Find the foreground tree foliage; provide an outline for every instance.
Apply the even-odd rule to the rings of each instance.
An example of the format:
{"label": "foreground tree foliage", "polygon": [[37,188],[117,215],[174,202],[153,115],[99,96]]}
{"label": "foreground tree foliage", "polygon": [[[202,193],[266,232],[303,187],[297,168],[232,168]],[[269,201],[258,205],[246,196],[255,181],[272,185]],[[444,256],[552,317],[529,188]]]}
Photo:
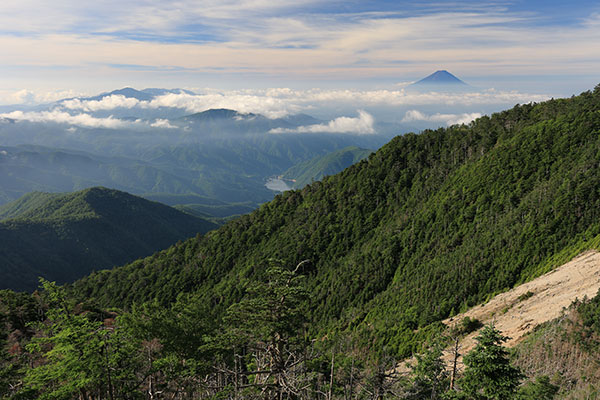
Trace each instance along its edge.
{"label": "foreground tree foliage", "polygon": [[539,376],[534,380],[529,382],[521,387],[515,399],[522,400],[553,400],[559,391],[559,387],[551,383],[548,376]]}
{"label": "foreground tree foliage", "polygon": [[[212,311],[196,297],[184,294],[168,309],[154,302],[137,307],[130,312],[107,312],[88,304],[77,304],[65,296],[65,289],[44,281],[41,295],[36,294],[43,317],[36,313],[29,313],[31,334],[23,339],[26,357],[11,355],[2,347],[0,377],[0,398],[17,399],[274,399],[366,400],[401,399],[411,400],[488,399],[511,399],[520,400],[553,399],[559,389],[544,376],[518,387],[523,375],[509,363],[508,352],[502,345],[506,338],[491,325],[483,327],[477,339],[477,345],[464,359],[466,368],[451,389],[449,365],[442,358],[450,338],[440,337],[414,359],[407,374],[397,373],[398,359],[387,354],[370,363],[364,363],[364,355],[350,337],[342,334],[311,341],[306,334],[306,279],[299,271],[310,266],[309,261],[302,262],[293,270],[271,259],[265,271],[247,284],[242,300],[228,308],[223,324],[211,316]],[[595,300],[578,304],[585,316],[597,309]],[[13,304],[28,304],[24,295]]]}
{"label": "foreground tree foliage", "polygon": [[509,362],[508,352],[502,345],[508,338],[504,336],[492,325],[486,325],[476,338],[477,344],[475,348],[463,358],[466,368],[463,376],[459,381],[459,386],[469,399],[494,400],[500,400],[513,398],[523,376],[521,372]]}
{"label": "foreground tree foliage", "polygon": [[227,327],[226,336],[233,348],[234,370],[229,372],[234,375],[234,389],[236,396],[240,389],[249,389],[244,391],[245,398],[253,394],[260,398],[269,398],[278,399],[283,398],[306,397],[314,375],[307,372],[306,365],[308,344],[303,333],[307,313],[305,307],[308,294],[302,282],[304,277],[296,274],[297,270],[310,261],[306,260],[298,265],[293,272],[277,265],[269,267],[266,271],[266,281],[253,283],[248,286],[245,298],[228,309],[224,322]]}
{"label": "foreground tree foliage", "polygon": [[442,358],[443,354],[443,343],[439,341],[424,351],[424,353],[415,355],[416,361],[415,365],[411,365],[411,377],[410,384],[406,389],[404,397],[407,399],[429,399],[434,400],[442,398],[443,394],[449,390],[450,382],[450,378],[446,364]]}
{"label": "foreground tree foliage", "polygon": [[46,315],[48,319],[37,326],[43,336],[34,337],[26,349],[35,356],[33,367],[27,370],[24,379],[24,394],[30,393],[32,398],[47,399],[67,399],[79,397],[85,399],[119,399],[126,398],[138,384],[135,372],[138,366],[137,348],[135,339],[122,330],[89,313],[77,313],[73,303],[66,298],[64,291],[52,283],[41,281],[50,306]]}
{"label": "foreground tree foliage", "polygon": [[170,308],[164,308],[153,302],[134,308],[131,313],[124,314],[120,320],[120,328],[132,335],[139,343],[137,352],[141,353],[138,374],[138,382],[151,399],[176,397],[181,393],[186,393],[191,398],[207,389],[209,375],[213,372],[212,362],[216,349],[212,344],[217,322],[211,319],[211,312],[205,304],[199,301],[197,297],[183,294]]}

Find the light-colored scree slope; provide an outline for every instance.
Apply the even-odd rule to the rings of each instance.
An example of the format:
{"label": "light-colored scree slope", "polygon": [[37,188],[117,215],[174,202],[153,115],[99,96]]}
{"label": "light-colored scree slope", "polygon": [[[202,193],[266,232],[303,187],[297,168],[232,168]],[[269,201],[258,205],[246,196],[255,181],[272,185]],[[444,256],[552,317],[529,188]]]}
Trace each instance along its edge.
{"label": "light-colored scree slope", "polygon": [[[511,338],[504,344],[510,348],[520,341],[523,336],[537,325],[556,318],[560,316],[563,309],[569,306],[574,300],[594,297],[600,287],[600,254],[596,251],[588,251],[560,267],[542,276],[502,294],[497,295],[487,303],[476,307],[443,322],[450,326],[461,321],[465,317],[476,318],[485,324],[492,322],[506,336]],[[462,353],[469,351],[474,345],[475,332],[465,338],[462,343]],[[534,293],[529,297],[519,301],[519,298],[527,297],[528,292]]]}
{"label": "light-colored scree slope", "polygon": [[[468,311],[443,321],[447,325],[451,327],[457,325],[467,316],[478,320],[485,324],[493,322],[495,327],[501,331],[503,335],[511,337],[504,345],[511,347],[518,343],[526,333],[530,332],[535,326],[560,316],[563,309],[568,307],[577,299],[590,298],[595,296],[600,288],[600,253],[596,251],[589,251],[581,254],[569,262],[540,277],[519,286],[507,292],[497,295],[487,303],[474,307]],[[475,338],[479,332],[474,332],[461,340],[459,351],[461,355],[468,353],[475,345]],[[395,371],[402,373],[407,373],[406,363],[402,362]],[[453,353],[449,349],[445,354],[445,359],[449,364]],[[462,356],[459,360],[459,367],[462,367]],[[406,360],[411,363],[415,360]]]}

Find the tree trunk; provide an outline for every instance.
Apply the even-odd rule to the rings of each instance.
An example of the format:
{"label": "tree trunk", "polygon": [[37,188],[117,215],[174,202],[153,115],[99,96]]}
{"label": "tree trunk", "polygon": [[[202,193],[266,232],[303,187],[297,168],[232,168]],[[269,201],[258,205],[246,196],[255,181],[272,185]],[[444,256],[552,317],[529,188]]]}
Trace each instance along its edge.
{"label": "tree trunk", "polygon": [[328,396],[328,400],[332,400],[332,391],[334,379],[334,364],[335,356],[335,352],[332,348],[331,370],[330,373],[330,382]]}
{"label": "tree trunk", "polygon": [[455,386],[455,382],[457,373],[457,361],[460,355],[459,352],[459,341],[458,337],[455,339],[455,343],[453,351],[453,367],[451,377],[450,386],[450,390],[454,390]]}

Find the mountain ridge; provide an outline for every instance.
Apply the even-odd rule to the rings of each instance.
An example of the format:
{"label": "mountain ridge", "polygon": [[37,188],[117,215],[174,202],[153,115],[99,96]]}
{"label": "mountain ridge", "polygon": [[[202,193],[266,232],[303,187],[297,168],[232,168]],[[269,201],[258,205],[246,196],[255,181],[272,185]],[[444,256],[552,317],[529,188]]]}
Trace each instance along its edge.
{"label": "mountain ridge", "polygon": [[340,150],[299,163],[289,169],[283,174],[283,178],[293,182],[292,187],[296,189],[300,189],[310,183],[321,180],[324,176],[336,174],[355,163],[367,158],[372,151],[367,149],[363,149],[356,146],[350,146]]}
{"label": "mountain ridge", "polygon": [[38,276],[63,283],[72,281],[96,269],[107,268],[126,263],[164,248],[176,242],[216,228],[213,223],[178,211],[170,207],[115,190],[95,187],[78,192],[63,194],[34,193],[0,208],[0,264],[0,272],[3,276],[2,288],[10,288],[18,290],[34,290],[38,285]]}
{"label": "mountain ridge", "polygon": [[[245,283],[261,272],[267,259],[280,259],[285,265],[296,265],[300,260],[311,259],[305,270],[311,295],[309,306],[310,334],[317,336],[338,329],[350,332],[360,344],[378,353],[384,346],[399,357],[415,351],[425,337],[435,331],[440,320],[485,300],[489,295],[510,288],[523,279],[543,273],[557,252],[600,234],[600,226],[595,222],[600,210],[600,195],[593,188],[600,185],[600,178],[594,149],[600,144],[595,130],[600,129],[600,117],[586,111],[600,109],[600,89],[571,98],[523,105],[479,119],[469,126],[463,125],[397,137],[368,158],[335,175],[296,191],[285,192],[249,215],[239,218],[198,240],[193,239],[154,256],[114,270],[91,275],[73,285],[75,292],[108,305],[130,306],[135,303],[156,300],[167,304],[183,291],[196,293],[218,313],[243,296]],[[117,284],[135,274],[153,286],[139,286],[135,293]],[[177,277],[178,285],[164,279],[165,274]]]}

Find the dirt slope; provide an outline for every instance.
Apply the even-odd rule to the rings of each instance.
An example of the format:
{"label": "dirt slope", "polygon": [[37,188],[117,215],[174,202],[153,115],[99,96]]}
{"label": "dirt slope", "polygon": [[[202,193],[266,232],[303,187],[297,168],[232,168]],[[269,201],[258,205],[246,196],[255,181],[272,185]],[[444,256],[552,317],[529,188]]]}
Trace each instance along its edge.
{"label": "dirt slope", "polygon": [[[600,287],[600,253],[596,251],[589,251],[579,255],[571,261],[542,276],[509,291],[498,295],[485,304],[477,306],[466,312],[442,321],[450,327],[460,323],[464,317],[476,318],[484,324],[491,322],[506,336],[511,337],[504,345],[511,347],[518,343],[526,333],[530,332],[536,325],[559,317],[563,309],[567,307],[577,298],[581,299],[585,296],[594,298]],[[473,332],[460,342],[460,354],[467,354],[474,346],[478,332]],[[405,363],[401,364],[396,372],[406,372]],[[450,363],[451,351],[446,351],[446,359]],[[461,359],[458,366],[462,367]]]}

